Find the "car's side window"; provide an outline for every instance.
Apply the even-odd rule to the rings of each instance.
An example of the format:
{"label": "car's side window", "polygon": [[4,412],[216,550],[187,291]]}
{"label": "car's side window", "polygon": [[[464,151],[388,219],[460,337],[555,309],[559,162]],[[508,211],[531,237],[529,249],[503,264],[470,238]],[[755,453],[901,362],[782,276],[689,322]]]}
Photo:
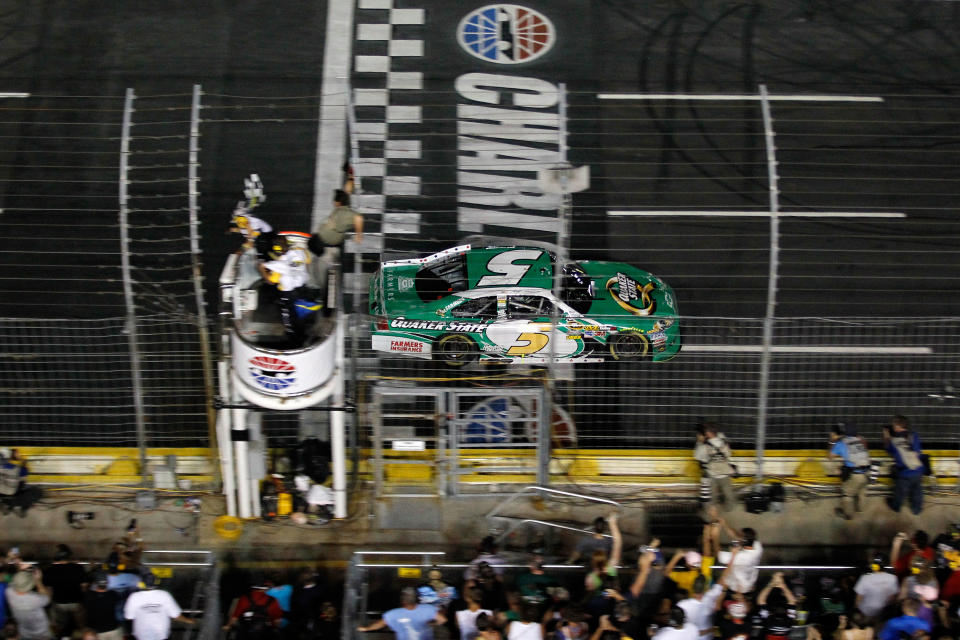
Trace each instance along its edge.
{"label": "car's side window", "polygon": [[496,318],[497,314],[497,298],[494,296],[487,296],[468,300],[451,311],[451,315],[455,317],[468,318],[480,318],[485,319]]}
{"label": "car's side window", "polygon": [[541,296],[530,295],[528,296],[509,296],[507,304],[507,314],[512,319],[523,319],[543,317],[550,317],[553,312],[553,303]]}

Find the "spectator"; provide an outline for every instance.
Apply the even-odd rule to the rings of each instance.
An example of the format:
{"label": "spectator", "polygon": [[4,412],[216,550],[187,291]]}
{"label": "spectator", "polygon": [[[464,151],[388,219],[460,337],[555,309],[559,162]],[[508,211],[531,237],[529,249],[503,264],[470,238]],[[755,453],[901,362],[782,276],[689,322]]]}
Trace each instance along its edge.
{"label": "spectator", "polygon": [[50,603],[50,592],[43,582],[41,572],[36,566],[28,568],[22,565],[21,570],[16,573],[10,583],[5,593],[10,613],[16,622],[19,635],[23,640],[48,640],[52,637],[49,620],[44,608]]}
{"label": "spectator", "polygon": [[878,554],[871,559],[870,571],[860,576],[853,589],[856,594],[856,607],[868,621],[874,621],[878,619],[884,609],[894,601],[899,591],[898,582],[895,576],[885,571],[885,558]]}
{"label": "spectator", "polygon": [[318,616],[323,600],[323,590],[319,583],[319,576],[315,570],[307,569],[301,572],[298,583],[293,592],[291,599],[290,618],[292,631],[296,636],[310,638],[314,637],[318,624]]}
{"label": "spectator", "polygon": [[723,640],[749,640],[752,628],[747,616],[749,609],[748,605],[744,602],[740,601],[729,601],[724,608],[724,612],[717,625],[719,632],[719,637]]}
{"label": "spectator", "polygon": [[831,444],[828,454],[829,460],[841,459],[842,497],[841,506],[835,509],[835,514],[848,520],[852,519],[854,511],[860,512],[865,501],[870,466],[871,462],[866,440],[852,431],[848,432],[847,428],[840,423],[832,428],[829,437]]}
{"label": "spectator", "polygon": [[0,449],[0,511],[5,514],[11,509],[20,517],[25,517],[27,512],[42,496],[42,492],[39,488],[28,484],[29,471],[26,461],[22,458],[17,449]]}
{"label": "spectator", "polygon": [[132,621],[133,636],[138,640],[165,640],[169,637],[172,620],[193,625],[194,621],[183,616],[180,608],[172,597],[167,591],[156,588],[156,579],[153,573],[146,573],[143,578],[143,590],[130,594],[124,605],[124,618]]}
{"label": "spectator", "polygon": [[7,621],[7,603],[5,594],[7,586],[7,576],[5,572],[0,573],[0,629],[3,628]]}
{"label": "spectator", "polygon": [[443,624],[447,620],[435,605],[418,604],[416,590],[411,587],[405,587],[401,592],[401,606],[386,612],[381,619],[370,625],[357,627],[360,632],[374,631],[388,627],[395,633],[397,640],[433,640],[433,624]]}
{"label": "spectator", "polygon": [[494,567],[482,560],[476,566],[476,577],[466,582],[465,589],[473,586],[480,587],[482,594],[481,608],[492,610],[495,614],[507,609],[507,597],[503,585],[501,577],[496,574]]}
{"label": "spectator", "polygon": [[586,640],[590,635],[589,625],[582,609],[574,607],[568,607],[564,612],[562,619],[559,622],[551,637],[557,640]]}
{"label": "spectator", "polygon": [[[898,577],[902,578],[909,574],[915,558],[920,555],[928,565],[935,559],[935,550],[928,545],[929,536],[924,530],[917,530],[911,539],[905,532],[898,533],[892,541],[890,556],[894,566],[895,573]],[[900,553],[903,542],[909,539],[910,549],[902,555]]]}
{"label": "spectator", "polygon": [[722,564],[732,563],[732,570],[727,580],[728,589],[748,594],[754,590],[758,574],[758,569],[764,548],[752,528],[746,527],[742,531],[734,529],[724,520],[720,519],[721,524],[733,539],[731,543],[731,547],[740,547],[740,551],[733,557],[729,551],[718,553],[718,561]]}
{"label": "spectator", "polygon": [[618,525],[618,515],[614,512],[609,515],[607,520],[613,537],[613,542],[609,556],[601,550],[595,549],[591,558],[590,571],[585,578],[585,585],[588,592],[596,592],[603,588],[603,575],[617,577],[617,568],[621,560],[622,546],[622,539]]}
{"label": "spectator", "polygon": [[922,484],[925,471],[922,457],[922,450],[919,436],[910,429],[908,419],[901,415],[895,415],[889,427],[883,429],[884,448],[894,459],[895,482],[893,494],[887,504],[894,511],[899,512],[905,497],[909,500],[912,513],[918,515],[922,512],[923,498]]}
{"label": "spectator", "polygon": [[464,571],[464,579],[468,581],[474,580],[478,577],[480,564],[485,563],[491,567],[498,578],[502,578],[503,570],[502,565],[507,564],[506,560],[497,554],[498,548],[495,540],[493,536],[486,536],[478,546],[478,555],[470,562],[470,566]]}
{"label": "spectator", "polygon": [[670,610],[666,626],[659,628],[652,637],[652,640],[698,640],[699,633],[696,627],[693,623],[686,621],[686,616],[683,609],[678,606],[672,606]]}
{"label": "spectator", "polygon": [[[762,620],[765,637],[769,640],[773,638],[788,637],[796,621],[796,598],[783,579],[783,572],[777,572],[762,591],[757,595],[757,603]],[[777,600],[767,603],[774,590],[778,590],[780,596]]]}
{"label": "spectator", "polygon": [[466,609],[458,610],[455,615],[457,626],[459,630],[461,640],[475,640],[479,633],[476,624],[477,618],[481,615],[492,616],[493,612],[488,609],[482,609],[481,604],[483,593],[478,587],[468,587],[463,594],[467,605]]}
{"label": "spectator", "polygon": [[97,635],[97,640],[123,640],[123,634],[117,614],[117,610],[121,602],[119,594],[115,591],[108,590],[108,579],[105,573],[99,572],[94,574],[90,588],[84,595],[83,605],[87,624]]}
{"label": "spectator", "polygon": [[539,611],[536,605],[527,603],[522,607],[520,620],[511,621],[507,630],[507,640],[542,640],[545,636],[543,627],[539,621]]}
{"label": "spectator", "polygon": [[681,600],[676,604],[686,613],[686,619],[698,629],[698,633],[700,640],[712,640],[714,627],[713,619],[725,587],[726,581],[733,565],[732,561],[725,568],[723,573],[716,583],[708,587],[708,579],[702,575],[698,575],[691,586],[689,597]]}
{"label": "spectator", "polygon": [[944,558],[947,562],[945,569],[949,572],[943,582],[940,594],[941,601],[949,602],[955,599],[960,599],[960,551],[949,551],[944,553]]}
{"label": "spectator", "polygon": [[888,621],[884,626],[879,635],[879,640],[898,640],[902,637],[900,633],[905,633],[909,637],[917,637],[913,635],[919,631],[927,633],[931,632],[931,625],[918,617],[920,603],[914,599],[908,599],[902,603],[902,615]]}
{"label": "spectator", "polygon": [[838,627],[834,637],[838,640],[873,640],[875,636],[875,623],[858,610],[849,619],[844,615],[840,615]]}
{"label": "spectator", "polygon": [[597,640],[604,631],[614,631],[618,633],[618,639],[624,637],[639,640],[647,637],[646,626],[631,605],[625,599],[615,603],[613,615],[601,616],[597,629],[589,640]]}
{"label": "spectator", "polygon": [[593,532],[590,536],[581,538],[578,541],[575,549],[569,558],[566,562],[568,564],[573,564],[578,560],[582,558],[591,558],[596,550],[600,550],[607,554],[610,553],[612,546],[612,537],[605,535],[606,528],[606,520],[602,517],[596,517],[593,522]]}
{"label": "spectator", "polygon": [[[709,585],[709,576],[702,571],[703,559],[702,555],[695,551],[678,550],[664,570],[668,578],[674,582],[678,590],[689,594],[693,592],[693,584],[699,576],[704,576],[708,587]],[[682,560],[683,566],[678,570],[674,569]]]}
{"label": "spectator", "polygon": [[476,636],[478,640],[503,640],[503,635],[494,627],[492,617],[487,614],[483,613],[477,617],[475,624],[477,629],[478,635]]}
{"label": "spectator", "polygon": [[280,621],[278,627],[282,629],[286,628],[289,623],[289,613],[291,609],[291,603],[293,590],[293,586],[287,582],[283,580],[279,573],[270,576],[265,583],[267,587],[266,594],[276,599],[280,607],[283,612],[283,616]]}
{"label": "spectator", "polygon": [[531,556],[528,566],[528,570],[518,575],[515,580],[515,585],[524,600],[540,605],[548,601],[549,597],[548,593],[551,588],[557,585],[556,580],[546,574],[543,568],[543,556],[535,551]]}
{"label": "spectator", "polygon": [[735,503],[731,477],[735,474],[736,468],[731,462],[731,450],[723,434],[718,432],[716,426],[710,422],[705,422],[698,428],[697,441],[694,450],[694,458],[700,463],[702,475],[709,479],[710,487],[711,504],[721,504],[724,510],[730,510]]}
{"label": "spectator", "polygon": [[72,552],[68,545],[59,544],[52,564],[45,572],[44,576],[51,593],[52,604],[50,610],[55,633],[58,638],[71,636],[74,631],[85,627],[82,604],[83,592],[87,586],[87,575],[83,567],[72,559]]}
{"label": "spectator", "polygon": [[250,580],[246,593],[238,598],[232,607],[227,623],[223,627],[224,631],[236,630],[236,636],[238,640],[263,640],[276,637],[278,628],[283,617],[283,611],[276,599],[266,593],[266,588],[257,584],[258,581]]}

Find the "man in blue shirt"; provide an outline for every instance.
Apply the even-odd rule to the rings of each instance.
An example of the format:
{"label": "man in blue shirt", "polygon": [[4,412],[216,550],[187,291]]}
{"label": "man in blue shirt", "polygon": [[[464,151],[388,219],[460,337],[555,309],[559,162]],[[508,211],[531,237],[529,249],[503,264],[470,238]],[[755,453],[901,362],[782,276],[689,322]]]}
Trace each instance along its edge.
{"label": "man in blue shirt", "polygon": [[909,499],[911,511],[915,515],[920,515],[923,505],[923,495],[922,488],[924,469],[920,439],[916,433],[910,430],[907,418],[901,415],[895,415],[889,428],[884,428],[883,433],[885,449],[894,459],[896,476],[893,494],[887,505],[893,510],[899,512],[905,497]]}
{"label": "man in blue shirt", "polygon": [[865,501],[868,480],[868,473],[871,461],[868,448],[865,440],[854,432],[850,431],[842,424],[837,424],[831,430],[830,437],[831,447],[828,454],[829,459],[841,458],[843,462],[842,467],[842,493],[843,497],[841,506],[834,510],[836,514],[848,520],[852,519],[854,511],[860,512]]}
{"label": "man in blue shirt", "polygon": [[903,602],[902,607],[903,615],[889,620],[882,630],[879,635],[879,640],[900,640],[902,632],[911,637],[917,630],[922,630],[928,633],[932,630],[929,623],[918,617],[920,603],[916,599],[908,598]]}
{"label": "man in blue shirt", "polygon": [[443,624],[447,621],[445,617],[434,605],[418,604],[416,590],[409,586],[401,591],[401,607],[387,611],[380,620],[370,625],[357,627],[360,632],[373,631],[388,627],[396,634],[396,640],[433,640],[433,630],[431,623]]}

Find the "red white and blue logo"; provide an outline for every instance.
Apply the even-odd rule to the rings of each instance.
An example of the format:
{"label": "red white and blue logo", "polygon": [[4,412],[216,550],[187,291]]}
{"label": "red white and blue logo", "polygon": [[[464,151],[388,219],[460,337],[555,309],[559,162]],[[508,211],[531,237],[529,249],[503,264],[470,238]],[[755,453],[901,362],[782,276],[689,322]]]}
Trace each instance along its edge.
{"label": "red white and blue logo", "polygon": [[538,11],[515,4],[493,4],[476,9],[461,20],[458,30],[458,40],[461,46],[472,55],[485,61],[500,64],[520,64],[530,62],[543,55],[551,49],[556,39],[556,33],[551,21]]}
{"label": "red white and blue logo", "polygon": [[280,391],[292,385],[296,380],[296,368],[288,362],[278,358],[267,356],[257,356],[249,360],[248,371],[256,383],[268,391]]}

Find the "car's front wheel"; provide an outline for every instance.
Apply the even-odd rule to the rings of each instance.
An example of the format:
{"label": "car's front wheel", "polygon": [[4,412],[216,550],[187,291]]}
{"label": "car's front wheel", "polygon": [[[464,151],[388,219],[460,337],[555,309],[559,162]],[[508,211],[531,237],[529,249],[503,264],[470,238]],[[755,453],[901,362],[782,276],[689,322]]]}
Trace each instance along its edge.
{"label": "car's front wheel", "polygon": [[463,366],[477,358],[478,352],[476,343],[468,336],[461,334],[447,334],[439,338],[435,344],[433,350],[435,357],[446,365],[456,367]]}
{"label": "car's front wheel", "polygon": [[618,360],[633,359],[646,356],[649,352],[649,340],[641,332],[632,330],[618,333],[610,338],[608,342],[610,352],[613,358]]}

